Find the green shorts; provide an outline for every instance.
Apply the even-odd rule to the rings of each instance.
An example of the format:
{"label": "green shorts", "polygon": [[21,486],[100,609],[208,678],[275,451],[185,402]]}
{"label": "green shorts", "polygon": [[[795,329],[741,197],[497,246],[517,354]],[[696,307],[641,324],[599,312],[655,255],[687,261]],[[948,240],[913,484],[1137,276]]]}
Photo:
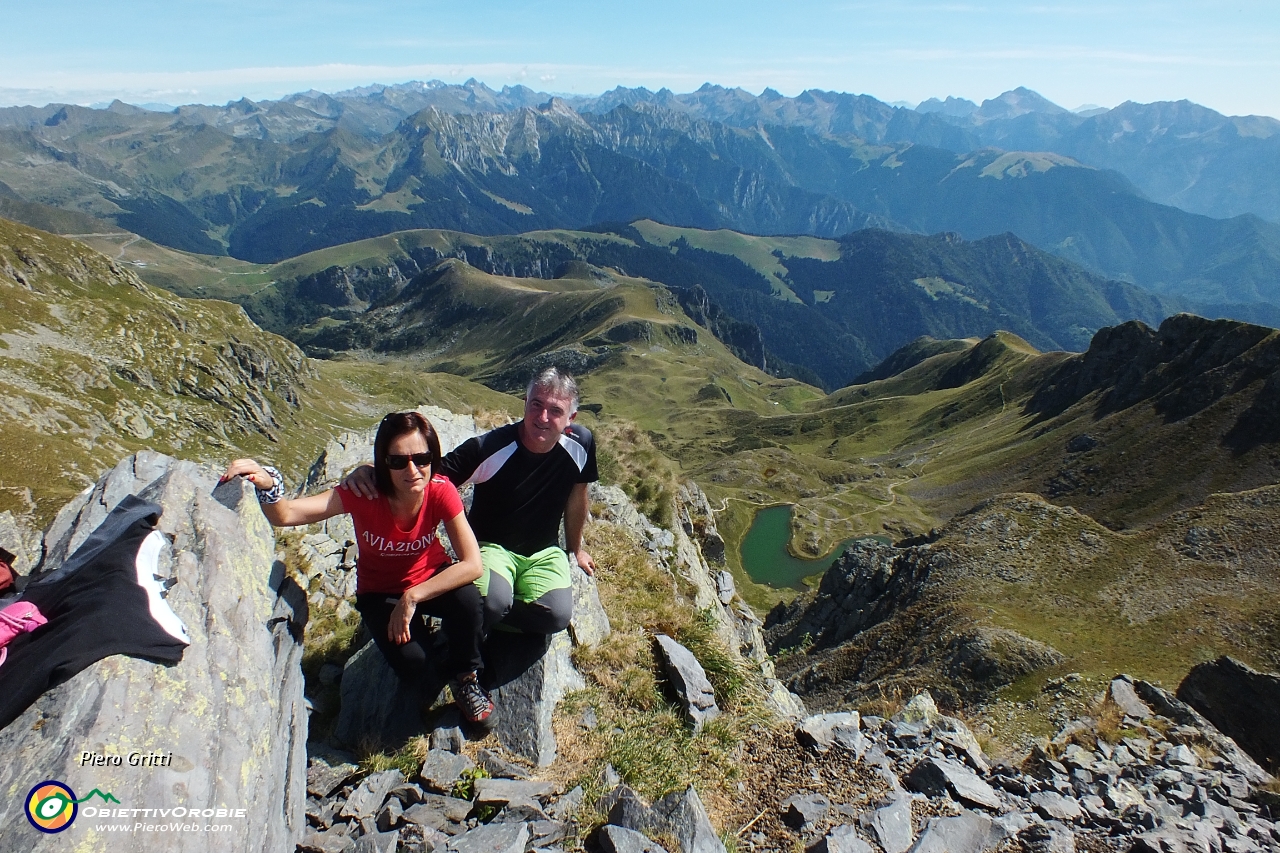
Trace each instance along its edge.
{"label": "green shorts", "polygon": [[514,601],[527,603],[536,601],[549,591],[572,587],[571,569],[567,554],[563,549],[553,546],[526,556],[513,553],[502,547],[491,543],[483,543],[480,548],[484,574],[475,582],[482,594],[487,596],[491,572],[505,577],[513,593]]}

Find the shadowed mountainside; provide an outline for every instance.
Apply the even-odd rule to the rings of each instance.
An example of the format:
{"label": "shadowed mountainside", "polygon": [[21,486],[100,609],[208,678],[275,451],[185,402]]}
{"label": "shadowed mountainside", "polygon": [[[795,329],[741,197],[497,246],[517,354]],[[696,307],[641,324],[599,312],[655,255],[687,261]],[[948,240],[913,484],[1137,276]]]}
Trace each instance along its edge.
{"label": "shadowed mountainside", "polygon": [[[529,286],[564,276],[576,263],[662,284],[683,295],[681,299],[741,355],[756,366],[830,388],[842,386],[921,334],[946,339],[1012,330],[1041,349],[1083,349],[1096,329],[1135,318],[1154,324],[1185,305],[1120,282],[1104,280],[1006,234],[970,243],[951,233],[926,237],[864,229],[838,241],[799,237],[759,237],[736,232],[676,228],[641,219],[632,225],[601,226],[590,232],[549,231],[494,238],[447,231],[411,231],[322,250],[267,267],[182,255],[142,242],[106,237],[88,239],[99,248],[134,260],[146,280],[189,296],[216,296],[240,302],[258,323],[297,341],[329,349],[378,349],[390,326],[370,327],[364,314],[373,306],[396,300],[412,278],[451,257],[492,275],[530,279]],[[345,339],[331,327],[349,321],[365,327],[358,338]],[[707,294],[702,308],[691,291],[697,287]]]}

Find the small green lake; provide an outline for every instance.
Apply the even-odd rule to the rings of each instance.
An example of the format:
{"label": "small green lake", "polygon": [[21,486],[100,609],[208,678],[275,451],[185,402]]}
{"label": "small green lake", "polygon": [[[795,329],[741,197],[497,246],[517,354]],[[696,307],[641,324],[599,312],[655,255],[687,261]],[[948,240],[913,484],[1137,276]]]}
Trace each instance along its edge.
{"label": "small green lake", "polygon": [[793,509],[791,505],[780,505],[759,510],[741,544],[740,553],[743,569],[754,582],[778,588],[806,589],[804,579],[824,572],[856,537],[842,542],[826,556],[810,560],[798,559],[786,549],[791,536],[790,522]]}

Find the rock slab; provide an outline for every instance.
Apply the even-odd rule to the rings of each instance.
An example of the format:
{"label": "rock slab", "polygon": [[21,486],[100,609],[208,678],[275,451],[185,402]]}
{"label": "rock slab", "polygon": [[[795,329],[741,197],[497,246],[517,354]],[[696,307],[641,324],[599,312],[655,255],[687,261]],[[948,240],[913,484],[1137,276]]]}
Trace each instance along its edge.
{"label": "rock slab", "polygon": [[605,853],[668,853],[663,847],[635,830],[613,825],[606,825],[601,827],[598,839],[600,847]]}
{"label": "rock slab", "polygon": [[662,656],[665,671],[680,700],[685,717],[696,733],[706,722],[720,715],[720,711],[715,700],[714,691],[703,668],[690,651],[667,635],[660,634],[655,637]]}
{"label": "rock slab", "polygon": [[866,748],[860,727],[860,714],[855,711],[813,715],[803,720],[797,727],[796,734],[799,742],[820,752],[826,752],[834,746],[838,746],[848,750],[860,757]]}
{"label": "rock slab", "polygon": [[912,790],[932,796],[940,796],[948,793],[961,802],[996,810],[1000,808],[1000,800],[993,788],[966,767],[952,760],[930,757],[919,762],[906,777],[905,784]]}
{"label": "rock slab", "polygon": [[883,849],[888,853],[905,853],[911,846],[914,840],[914,834],[910,798],[902,797],[890,804],[874,811],[866,818],[865,822]]}
{"label": "rock slab", "polygon": [[494,732],[502,746],[512,753],[542,768],[555,760],[557,747],[553,725],[553,713],[556,706],[567,693],[586,685],[570,659],[571,643],[567,631],[544,637],[494,631],[485,645],[484,656],[488,665],[484,678],[495,704]]}
{"label": "rock slab", "polygon": [[[126,494],[135,494],[164,508],[158,527],[170,544],[160,554],[160,571],[169,573],[167,601],[186,626],[192,641],[178,664],[169,667],[122,656],[107,657],[46,693],[0,734],[0,827],[0,849],[7,851],[53,851],[76,847],[105,850],[110,843],[83,817],[64,833],[49,835],[34,830],[23,814],[23,794],[42,780],[59,779],[82,797],[95,789],[111,793],[124,807],[246,808],[255,831],[231,833],[136,833],[118,841],[137,851],[291,851],[305,831],[307,719],[300,662],[307,613],[305,595],[275,560],[274,536],[246,482],[218,485],[214,470],[145,450],[124,460],[60,512],[46,535],[43,571],[53,570],[79,546]],[[121,755],[157,750],[173,756],[166,767],[81,766],[76,760],[84,750]]]}

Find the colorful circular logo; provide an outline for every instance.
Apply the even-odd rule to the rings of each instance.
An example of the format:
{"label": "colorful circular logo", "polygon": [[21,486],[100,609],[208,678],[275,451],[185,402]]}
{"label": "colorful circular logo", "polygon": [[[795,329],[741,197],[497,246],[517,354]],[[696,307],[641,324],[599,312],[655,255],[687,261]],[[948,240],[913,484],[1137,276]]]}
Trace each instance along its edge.
{"label": "colorful circular logo", "polygon": [[69,827],[79,812],[74,792],[64,783],[54,780],[50,780],[41,783],[32,788],[25,802],[25,813],[31,824],[40,831],[47,833],[57,833]]}

